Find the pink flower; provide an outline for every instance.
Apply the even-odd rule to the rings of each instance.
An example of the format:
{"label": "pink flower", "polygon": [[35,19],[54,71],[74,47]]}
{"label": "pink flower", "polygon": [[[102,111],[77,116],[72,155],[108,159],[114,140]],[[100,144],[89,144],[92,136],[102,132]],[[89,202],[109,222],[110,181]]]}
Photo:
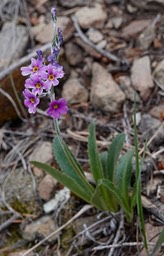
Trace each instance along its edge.
{"label": "pink flower", "polygon": [[27,108],[28,106],[28,112],[31,113],[35,114],[36,112],[36,106],[39,104],[40,100],[40,99],[36,97],[36,95],[27,89],[25,89],[23,93],[23,94],[25,98],[24,103]]}
{"label": "pink flower", "polygon": [[44,65],[43,67],[43,60],[39,58],[37,59],[31,58],[31,64],[29,66],[25,67],[21,67],[22,75],[25,76],[30,75],[31,78],[34,74],[41,74],[46,69]]}
{"label": "pink flower", "polygon": [[51,86],[57,86],[59,83],[58,78],[62,78],[64,76],[63,67],[59,65],[58,64],[53,66],[52,64],[49,64],[47,67],[46,71],[48,72],[42,72],[41,77],[43,80],[47,80],[45,82],[45,86],[46,90],[50,90],[51,88]]}
{"label": "pink flower", "polygon": [[66,114],[68,111],[67,103],[65,99],[63,98],[62,98],[58,100],[53,100],[49,105],[49,107],[47,111],[47,114],[55,119],[59,118],[62,114]]}
{"label": "pink flower", "polygon": [[31,77],[33,78],[30,78],[26,79],[25,84],[25,88],[32,88],[32,92],[35,94],[41,95],[43,93],[43,89],[45,89],[44,87],[44,83],[40,77],[36,74]]}

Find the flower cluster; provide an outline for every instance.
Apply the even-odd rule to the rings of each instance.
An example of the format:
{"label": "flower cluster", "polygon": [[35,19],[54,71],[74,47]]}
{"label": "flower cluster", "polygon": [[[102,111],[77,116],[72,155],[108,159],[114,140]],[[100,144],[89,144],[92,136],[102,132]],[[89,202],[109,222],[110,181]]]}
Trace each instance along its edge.
{"label": "flower cluster", "polygon": [[[40,101],[40,97],[44,96],[48,94],[52,100],[54,97],[54,92],[53,87],[57,86],[59,83],[58,79],[63,77],[64,75],[63,67],[58,64],[58,58],[60,50],[60,47],[63,42],[62,32],[59,27],[52,43],[51,55],[47,57],[48,62],[47,66],[45,60],[43,57],[42,51],[37,51],[37,59],[33,58],[31,60],[31,64],[26,67],[22,67],[21,70],[23,76],[29,76],[25,82],[25,90],[23,91],[24,99],[25,97],[24,103],[27,108],[29,113],[36,113],[36,108]],[[66,99],[62,98],[58,100],[54,100],[50,102],[47,112],[48,115],[56,119],[60,117],[61,114],[66,114],[68,110]],[[56,11],[53,7],[51,11],[54,25],[56,25]]]}

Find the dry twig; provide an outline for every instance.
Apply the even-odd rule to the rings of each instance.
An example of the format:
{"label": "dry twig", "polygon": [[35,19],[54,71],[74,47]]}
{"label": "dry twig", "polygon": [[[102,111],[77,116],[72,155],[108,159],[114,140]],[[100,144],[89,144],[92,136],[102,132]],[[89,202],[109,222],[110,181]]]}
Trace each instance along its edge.
{"label": "dry twig", "polygon": [[[15,62],[8,67],[4,70],[0,72],[0,80],[1,80],[6,76],[8,75],[17,68],[23,65],[27,62],[30,61],[31,58],[36,56],[36,52],[37,48],[36,50],[24,57],[23,57],[16,62]],[[44,52],[49,49],[50,49],[51,44],[49,43],[41,47],[38,49]]]}
{"label": "dry twig", "polygon": [[98,47],[89,40],[82,31],[77,21],[77,19],[74,15],[72,16],[71,17],[73,22],[76,30],[78,32],[78,36],[82,39],[82,41],[88,45],[99,53],[104,56],[110,60],[119,64],[121,63],[121,61],[118,57],[113,54],[106,51]]}

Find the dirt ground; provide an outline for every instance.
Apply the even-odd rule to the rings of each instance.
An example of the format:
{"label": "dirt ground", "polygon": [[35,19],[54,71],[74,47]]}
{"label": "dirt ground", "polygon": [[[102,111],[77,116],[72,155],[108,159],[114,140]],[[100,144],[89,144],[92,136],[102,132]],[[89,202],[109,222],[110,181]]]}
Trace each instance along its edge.
{"label": "dirt ground", "polygon": [[[126,222],[121,211],[116,214],[99,211],[74,195],[66,188],[41,170],[31,165],[30,160],[36,160],[56,166],[52,150],[52,141],[55,135],[52,119],[47,116],[48,98],[43,98],[35,115],[29,115],[27,110],[23,104],[23,91],[25,78],[21,76],[20,67],[29,65],[31,57],[36,57],[36,50],[41,49],[46,57],[50,52],[50,48],[53,32],[50,9],[55,6],[57,10],[58,24],[63,30],[64,41],[60,56],[60,63],[64,68],[65,75],[56,89],[56,98],[65,97],[68,102],[69,112],[60,118],[59,123],[63,137],[85,170],[89,181],[91,178],[89,168],[87,150],[88,126],[94,119],[96,126],[96,133],[97,141],[100,152],[106,149],[114,137],[122,131],[126,134],[124,150],[134,147],[133,113],[134,95],[136,95],[136,113],[139,144],[139,154],[141,158],[146,140],[147,146],[141,175],[142,193],[142,202],[144,209],[145,225],[150,253],[164,225],[164,83],[164,0],[147,0],[143,1],[123,0],[60,0],[56,1],[44,0],[7,0],[2,0],[0,6],[0,151],[0,255],[13,256],[37,255],[42,256],[73,256],[77,255],[128,256],[146,255],[139,230],[137,214],[135,213],[133,225]],[[156,255],[164,255],[163,246]],[[136,169],[134,163],[133,176]]]}

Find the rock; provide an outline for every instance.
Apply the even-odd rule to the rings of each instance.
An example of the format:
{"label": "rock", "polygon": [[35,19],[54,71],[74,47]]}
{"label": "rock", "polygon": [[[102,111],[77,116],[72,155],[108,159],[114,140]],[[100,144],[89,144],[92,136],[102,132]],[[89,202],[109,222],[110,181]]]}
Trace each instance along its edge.
{"label": "rock", "polygon": [[[70,18],[69,17],[59,16],[57,20],[57,26],[61,28],[63,32],[63,36],[64,42],[65,42],[71,38],[73,34],[74,30],[74,25],[73,27],[72,22]],[[36,35],[36,40],[41,43],[44,44],[52,41],[53,37],[54,28],[53,27],[53,23],[51,20],[49,23],[44,25],[43,29],[37,34]]]}
{"label": "rock", "polygon": [[98,28],[102,28],[107,18],[107,13],[103,10],[101,5],[100,4],[96,4],[92,7],[83,7],[75,13],[75,15],[77,18],[78,22],[83,29],[87,29],[91,27]]}
{"label": "rock", "polygon": [[61,210],[63,208],[70,198],[70,190],[67,188],[65,187],[58,192],[56,194],[54,199],[52,199],[43,205],[43,208],[45,213],[49,213],[53,211],[53,212],[55,211],[59,211],[59,209]]}
{"label": "rock", "polygon": [[86,102],[88,99],[88,92],[86,88],[81,84],[77,78],[69,78],[71,79],[67,80],[63,87],[62,95],[69,103]]}
{"label": "rock", "polygon": [[133,21],[129,24],[123,28],[122,32],[122,36],[126,38],[132,37],[135,36],[140,33],[149,25],[150,25],[151,20],[136,20],[134,21]]}
{"label": "rock", "polygon": [[[44,23],[40,23],[36,25],[31,28],[31,30],[34,36],[37,37],[38,34],[42,33],[43,29],[44,31],[45,25]],[[35,39],[39,41],[40,38],[36,39],[38,38]],[[42,39],[42,35],[41,38],[41,40],[43,40],[45,39]]]}
{"label": "rock", "polygon": [[134,95],[136,94],[136,98],[136,102],[140,102],[141,101],[139,96],[138,93],[137,94],[136,92],[131,85],[131,81],[129,77],[127,76],[120,76],[119,79],[119,83],[120,87],[125,94],[127,99],[131,100],[133,103],[134,99]]}
{"label": "rock", "polygon": [[157,85],[163,90],[164,90],[164,60],[162,60],[157,66],[154,71],[153,73],[154,79]]}
{"label": "rock", "polygon": [[38,30],[38,34],[36,30],[35,32],[36,36],[36,39],[39,43],[44,44],[45,44],[52,41],[53,37],[53,25],[52,21],[47,24],[42,25],[42,29],[40,30]]}
{"label": "rock", "polygon": [[112,113],[117,113],[118,111],[125,99],[125,95],[119,87],[117,83],[113,80],[112,76],[108,73],[106,69],[99,64],[97,63],[93,63],[92,73],[91,92],[91,102],[94,107],[99,108],[102,110],[108,111]]}
{"label": "rock", "polygon": [[159,127],[161,123],[158,119],[152,117],[148,114],[143,114],[141,120],[140,127],[139,125],[139,130],[141,133],[143,137],[143,138],[148,139],[152,137]]}
{"label": "rock", "polygon": [[[13,120],[19,118],[17,113],[11,102],[4,94],[0,93],[0,124],[1,126],[4,122]],[[15,70],[11,73],[11,74],[13,78],[15,89],[21,101],[22,98],[23,100],[22,93],[22,92],[24,88],[24,83],[26,78],[22,76],[19,68]],[[10,76],[6,76],[1,82],[0,80],[0,87],[6,94],[10,96],[15,103],[21,114],[21,111],[19,107],[19,103],[16,98],[14,91],[11,84]],[[22,103],[23,105],[23,101],[22,99]]]}
{"label": "rock", "polygon": [[[39,219],[27,225],[26,226],[22,231],[22,235],[25,240],[30,241],[34,241],[36,239],[42,239],[46,237],[56,230],[55,224],[53,220],[50,216],[44,216]],[[49,238],[48,241],[53,241],[57,238],[53,236]]]}
{"label": "rock", "polygon": [[107,41],[105,40],[101,40],[103,41],[100,41],[97,45],[98,48],[103,49],[106,47],[107,43]]}
{"label": "rock", "polygon": [[127,11],[131,14],[136,13],[138,10],[138,8],[130,4],[127,4]]}
{"label": "rock", "polygon": [[65,47],[65,53],[67,60],[68,61],[70,65],[75,66],[78,64],[83,62],[83,52],[82,50],[78,45],[71,42],[70,42],[66,44]]}
{"label": "rock", "polygon": [[48,174],[46,174],[44,178],[41,181],[38,187],[39,194],[40,198],[46,201],[50,200],[51,196],[52,196],[52,192],[53,192],[57,183],[57,182],[53,177]]}
{"label": "rock", "polygon": [[[6,182],[5,189],[4,194],[5,192],[5,199],[7,203],[11,205],[14,209],[14,210],[19,212],[20,213],[31,213],[35,214],[38,210],[39,206],[36,197],[36,185],[31,174],[27,171],[25,171],[21,169],[15,169],[10,175]],[[3,180],[1,178],[1,184],[3,184]],[[1,202],[0,205],[1,207]]]}
{"label": "rock", "polygon": [[68,41],[73,35],[74,31],[75,30],[72,22],[70,18],[65,16],[59,16],[57,20],[57,24],[59,28],[60,27],[61,28],[63,32],[63,36],[64,42]]}
{"label": "rock", "polygon": [[29,160],[32,161],[38,161],[43,163],[47,163],[51,162],[52,158],[53,160],[52,147],[52,143],[51,143],[47,141],[41,141],[36,147],[32,153],[29,157]]}
{"label": "rock", "polygon": [[92,41],[94,43],[98,43],[99,42],[103,39],[103,35],[102,34],[99,30],[91,28],[87,31],[87,35],[91,42]]}
{"label": "rock", "polygon": [[34,174],[34,175],[39,178],[44,176],[44,174],[43,170],[42,170],[35,166],[34,165],[32,169]]}
{"label": "rock", "polygon": [[155,106],[152,108],[151,109],[149,112],[151,116],[156,118],[162,121],[164,120],[164,103],[159,104],[161,105]]}
{"label": "rock", "polygon": [[138,91],[139,91],[140,95],[141,96],[143,100],[147,100],[149,97],[151,93],[151,91],[154,86],[154,85],[151,74],[150,60],[148,56],[144,56],[144,57],[137,59],[134,62],[131,71],[131,78],[133,87]]}
{"label": "rock", "polygon": [[123,17],[115,17],[111,19],[111,21],[113,25],[113,26],[115,29],[119,29],[121,25],[123,22]]}
{"label": "rock", "polygon": [[138,44],[140,49],[141,48],[143,50],[147,50],[149,48],[153,41],[155,36],[155,30],[154,26],[151,26],[151,25],[147,27],[140,35],[138,39]]}
{"label": "rock", "polygon": [[19,25],[14,26],[13,22],[8,22],[4,24],[0,33],[0,70],[4,69],[6,67],[15,60],[22,56],[26,48],[28,43],[29,37],[27,30],[27,29],[25,26]]}

